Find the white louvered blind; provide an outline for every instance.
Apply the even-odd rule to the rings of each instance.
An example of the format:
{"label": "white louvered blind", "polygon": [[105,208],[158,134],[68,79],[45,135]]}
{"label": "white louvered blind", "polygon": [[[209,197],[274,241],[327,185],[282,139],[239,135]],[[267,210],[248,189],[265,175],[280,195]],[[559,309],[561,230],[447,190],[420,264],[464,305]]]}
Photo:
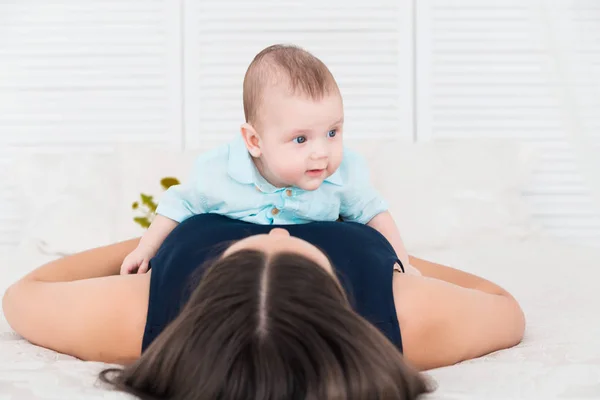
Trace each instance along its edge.
{"label": "white louvered blind", "polygon": [[561,86],[565,107],[565,117],[569,139],[573,146],[578,168],[589,191],[591,199],[595,205],[595,213],[589,213],[585,208],[566,220],[567,225],[563,229],[577,236],[590,237],[595,244],[600,245],[600,159],[597,154],[600,149],[600,119],[598,111],[600,110],[600,2],[593,0],[555,0],[544,3],[548,41],[553,45],[560,81],[566,83]]}
{"label": "white louvered blind", "polygon": [[186,146],[196,148],[203,142],[229,138],[239,132],[239,127],[244,121],[242,101],[242,83],[247,66],[259,51],[273,43],[293,43],[306,48],[327,64],[336,78],[344,97],[346,119],[345,130],[347,139],[390,137],[411,141],[413,137],[412,114],[412,0],[374,0],[370,1],[272,0],[247,1],[241,0],[185,1],[185,34]]}
{"label": "white louvered blind", "polygon": [[13,188],[8,187],[6,174],[16,153],[25,149],[40,151],[115,143],[144,141],[181,144],[181,10],[179,0],[138,1],[134,0],[104,1],[52,0],[1,0],[0,5],[0,245],[18,242],[21,217]]}
{"label": "white louvered blind", "polygon": [[[599,177],[600,171],[592,171],[590,153],[581,150],[597,142],[599,124],[596,110],[600,109],[598,86],[600,55],[600,5],[597,1],[531,0],[508,0],[501,2],[490,0],[418,0],[416,13],[417,85],[417,130],[419,140],[434,140],[477,137],[505,137],[518,138],[540,150],[541,160],[526,194],[534,208],[536,217],[551,232],[559,236],[592,243],[600,243],[600,206],[595,198],[593,176]],[[587,153],[585,166],[581,161],[583,153]]]}

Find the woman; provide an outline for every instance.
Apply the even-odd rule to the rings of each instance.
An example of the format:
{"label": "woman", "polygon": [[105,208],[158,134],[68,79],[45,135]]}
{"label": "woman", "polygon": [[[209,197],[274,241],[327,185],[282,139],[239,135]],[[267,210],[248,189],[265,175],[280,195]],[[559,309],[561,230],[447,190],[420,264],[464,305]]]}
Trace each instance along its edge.
{"label": "woman", "polygon": [[215,215],[199,215],[184,222],[170,234],[152,261],[149,274],[118,276],[122,259],[138,244],[136,239],[74,255],[40,267],[10,287],[2,300],[6,318],[13,328],[32,343],[87,360],[126,364],[125,370],[102,375],[119,388],[146,398],[173,398],[240,399],[244,398],[269,399],[283,398],[354,399],[410,399],[427,390],[424,380],[410,368],[421,370],[449,365],[517,344],[522,339],[525,321],[519,305],[509,293],[491,282],[454,269],[412,258],[410,263],[421,271],[422,277],[395,272],[400,263],[388,241],[376,231],[364,225],[340,222],[327,222],[288,226],[284,229],[236,221]]}

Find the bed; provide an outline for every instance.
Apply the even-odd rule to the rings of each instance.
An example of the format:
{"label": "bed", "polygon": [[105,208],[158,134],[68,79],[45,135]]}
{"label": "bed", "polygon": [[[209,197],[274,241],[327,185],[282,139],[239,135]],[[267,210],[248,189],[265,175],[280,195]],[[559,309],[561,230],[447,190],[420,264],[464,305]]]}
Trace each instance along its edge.
{"label": "bed", "polygon": [[[408,247],[414,255],[461,268],[493,280],[512,292],[522,304],[527,317],[526,339],[518,346],[453,366],[426,372],[438,388],[427,399],[600,399],[600,323],[597,318],[600,293],[598,288],[600,249],[548,237],[536,225],[520,196],[524,183],[524,162],[514,163],[516,169],[502,168],[502,176],[490,182],[489,176],[498,172],[497,164],[510,165],[508,158],[522,158],[521,147],[486,142],[468,145],[444,144],[405,148],[383,144],[362,149],[373,168],[375,183],[390,201],[392,210],[402,226]],[[137,227],[130,222],[129,200],[161,176],[183,174],[194,155],[160,154],[164,160],[172,156],[171,170],[161,167],[108,177],[93,175],[133,170],[123,163],[140,164],[156,158],[155,150],[137,151],[135,155],[122,148],[110,154],[61,156],[54,154],[24,158],[16,173],[22,183],[24,206],[31,207],[31,217],[24,228],[24,238],[19,247],[1,256],[0,293],[13,281],[35,266],[63,252],[71,252],[138,234]],[[81,361],[30,344],[13,332],[0,315],[0,399],[125,399],[130,397],[109,390],[97,381],[97,374],[106,365]],[[77,204],[86,204],[79,212],[84,213],[97,196],[94,185],[51,185],[36,181],[36,171],[51,168],[58,182],[68,182],[76,171],[94,181],[111,182],[116,200],[92,205],[98,216],[93,234],[83,235],[81,225],[76,230]],[[27,203],[34,188],[55,191],[44,195],[49,204]],[[52,217],[37,221],[35,215],[47,215],[51,203]],[[404,183],[400,190],[387,184],[391,180]],[[109,161],[112,168],[98,170]],[[119,210],[118,202],[128,205]],[[481,167],[473,171],[474,161]],[[445,178],[438,179],[443,169]],[[394,164],[393,172],[386,166]]]}

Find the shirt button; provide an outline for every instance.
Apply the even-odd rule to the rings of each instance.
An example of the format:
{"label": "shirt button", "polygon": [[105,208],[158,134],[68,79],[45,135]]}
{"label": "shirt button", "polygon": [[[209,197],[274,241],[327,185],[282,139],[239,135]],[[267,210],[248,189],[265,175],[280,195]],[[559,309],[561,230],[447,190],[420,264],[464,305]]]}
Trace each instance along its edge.
{"label": "shirt button", "polygon": [[278,215],[278,214],[280,210],[275,207],[271,210],[272,215]]}
{"label": "shirt button", "polygon": [[290,197],[292,195],[292,191],[291,189],[287,189],[285,192],[288,197]]}

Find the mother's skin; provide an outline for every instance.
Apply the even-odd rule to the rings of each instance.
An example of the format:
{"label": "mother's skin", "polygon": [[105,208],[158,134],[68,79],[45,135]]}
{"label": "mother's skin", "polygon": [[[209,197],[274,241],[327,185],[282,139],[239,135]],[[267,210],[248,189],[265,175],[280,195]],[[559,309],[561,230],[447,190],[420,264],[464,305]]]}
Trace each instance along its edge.
{"label": "mother's skin", "polygon": [[[137,246],[139,238],[90,250],[51,262],[33,271],[11,286],[4,295],[3,308],[7,320],[14,330],[34,344],[85,360],[127,364],[139,357],[147,314],[151,273],[135,275],[119,275],[120,266],[125,256]],[[393,283],[394,299],[403,341],[405,359],[418,369],[423,370],[449,365],[516,345],[522,340],[526,321],[519,305],[508,292],[491,282],[468,273],[420,259],[411,257],[410,262],[423,276],[394,273]]]}

